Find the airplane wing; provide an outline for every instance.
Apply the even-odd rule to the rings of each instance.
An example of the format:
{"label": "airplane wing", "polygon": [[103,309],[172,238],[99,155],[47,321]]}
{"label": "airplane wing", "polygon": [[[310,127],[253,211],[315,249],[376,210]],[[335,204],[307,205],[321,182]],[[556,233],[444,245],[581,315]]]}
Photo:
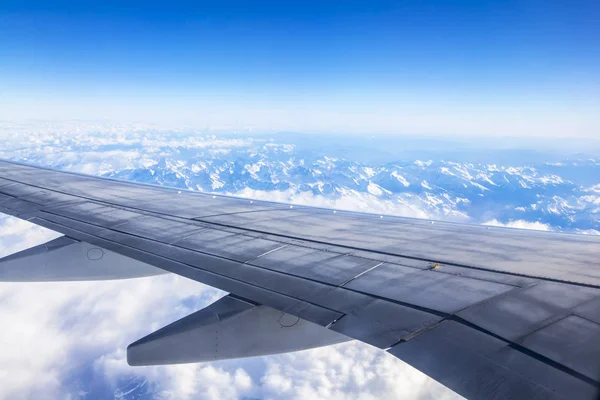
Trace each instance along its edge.
{"label": "airplane wing", "polygon": [[167,364],[243,357],[291,351],[356,339],[389,352],[465,397],[474,399],[597,398],[600,386],[600,237],[528,231],[338,211],[214,195],[75,174],[0,161],[0,211],[59,232],[63,237],[0,260],[0,281],[36,281],[127,278],[172,272],[231,293],[227,297],[139,340],[128,347],[128,362],[133,365]]}

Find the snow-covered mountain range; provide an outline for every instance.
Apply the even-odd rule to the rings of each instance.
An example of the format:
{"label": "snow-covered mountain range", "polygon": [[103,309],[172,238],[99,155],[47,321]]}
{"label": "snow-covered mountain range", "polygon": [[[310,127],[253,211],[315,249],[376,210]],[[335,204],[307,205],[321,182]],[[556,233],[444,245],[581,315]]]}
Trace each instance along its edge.
{"label": "snow-covered mountain range", "polygon": [[[237,152],[235,157],[215,158],[193,157],[185,160],[163,157],[156,163],[143,168],[129,168],[104,174],[110,177],[204,191],[268,198],[270,193],[276,198],[294,202],[298,198],[303,203],[311,203],[306,196],[341,201],[345,199],[362,199],[369,205],[376,199],[387,204],[386,212],[404,215],[407,209],[424,211],[428,215],[440,218],[483,222],[495,219],[500,221],[523,220],[544,222],[558,228],[587,230],[597,228],[600,221],[600,185],[587,186],[581,179],[568,179],[563,176],[576,174],[576,170],[597,169],[600,173],[600,164],[594,160],[568,161],[564,164],[544,164],[532,166],[507,166],[491,164],[477,164],[427,160],[400,161],[379,165],[366,164],[345,159],[322,157],[310,160],[296,158],[291,149],[285,158],[267,148],[260,154]],[[335,202],[330,202],[328,206],[335,206]]]}
{"label": "snow-covered mountain range", "polygon": [[600,231],[600,158],[526,150],[480,149],[475,146],[457,152],[447,141],[430,143],[435,150],[415,147],[429,144],[421,138],[419,143],[407,141],[370,141],[295,135],[220,135],[117,130],[109,133],[72,132],[68,134],[47,133],[23,137],[8,136],[8,145],[0,150],[0,157],[54,167],[122,179],[239,196],[380,213],[481,223],[487,223],[591,233]]}

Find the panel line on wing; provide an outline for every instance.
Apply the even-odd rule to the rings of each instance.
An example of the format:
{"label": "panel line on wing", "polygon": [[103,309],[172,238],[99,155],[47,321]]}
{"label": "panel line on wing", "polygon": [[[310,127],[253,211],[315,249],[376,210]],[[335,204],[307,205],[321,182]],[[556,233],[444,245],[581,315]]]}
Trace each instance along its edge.
{"label": "panel line on wing", "polygon": [[249,264],[250,262],[274,252],[290,246],[290,244],[283,244],[283,245],[274,249],[272,249],[261,254],[255,257],[244,262],[244,264]]}
{"label": "panel line on wing", "polygon": [[290,210],[289,206],[284,205],[283,204],[281,208],[261,209],[254,210],[242,211],[227,213],[222,213],[209,215],[200,217],[196,217],[190,218],[191,220],[206,223],[212,223],[207,221],[202,220],[202,218],[209,218],[213,217],[226,216],[244,214],[256,213],[260,212],[281,211],[288,211]]}
{"label": "panel line on wing", "polygon": [[341,284],[340,283],[339,287],[343,287],[352,281],[358,278],[366,273],[371,271],[376,268],[384,264],[384,262],[381,262],[377,264],[366,270],[347,280]]}

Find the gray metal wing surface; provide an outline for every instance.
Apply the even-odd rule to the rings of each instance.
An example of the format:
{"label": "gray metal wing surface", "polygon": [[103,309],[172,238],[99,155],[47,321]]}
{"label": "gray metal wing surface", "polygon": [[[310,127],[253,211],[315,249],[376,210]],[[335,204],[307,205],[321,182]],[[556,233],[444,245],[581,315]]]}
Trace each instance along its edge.
{"label": "gray metal wing surface", "polygon": [[[129,361],[133,365],[204,360],[266,354],[340,342],[351,337],[390,352],[465,397],[477,399],[597,398],[600,384],[600,241],[598,237],[516,230],[339,211],[227,197],[81,175],[0,161],[0,211],[65,234],[66,238],[0,260],[0,280],[66,280],[77,267],[56,262],[58,251],[84,259],[83,267],[107,254],[114,259],[108,272],[90,272],[91,279],[125,278],[172,272],[232,293],[209,310],[193,314],[131,345]],[[223,330],[228,330],[228,337],[190,355],[184,347],[198,335]],[[271,347],[259,343],[275,329],[268,322],[277,318],[277,328],[296,327],[287,335],[276,333]],[[30,267],[37,254],[49,254],[45,268]],[[226,355],[216,354],[228,342]],[[238,328],[251,325],[250,333]],[[151,266],[152,270],[141,271],[143,265]],[[75,280],[86,274],[74,272]]]}

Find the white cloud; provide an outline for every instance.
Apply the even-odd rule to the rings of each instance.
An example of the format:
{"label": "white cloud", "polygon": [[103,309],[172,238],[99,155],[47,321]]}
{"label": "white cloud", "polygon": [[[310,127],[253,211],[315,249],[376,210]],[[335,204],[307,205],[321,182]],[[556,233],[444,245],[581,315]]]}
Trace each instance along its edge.
{"label": "white cloud", "polygon": [[62,235],[55,232],[36,225],[31,224],[26,221],[11,217],[0,213],[0,225],[2,229],[0,232],[0,257],[16,252],[53,239]]}
{"label": "white cloud", "polygon": [[483,223],[483,225],[493,226],[514,228],[523,229],[545,231],[550,231],[551,229],[550,225],[537,221],[533,222],[522,220],[513,220],[506,223],[502,223],[496,219],[493,219]]}

